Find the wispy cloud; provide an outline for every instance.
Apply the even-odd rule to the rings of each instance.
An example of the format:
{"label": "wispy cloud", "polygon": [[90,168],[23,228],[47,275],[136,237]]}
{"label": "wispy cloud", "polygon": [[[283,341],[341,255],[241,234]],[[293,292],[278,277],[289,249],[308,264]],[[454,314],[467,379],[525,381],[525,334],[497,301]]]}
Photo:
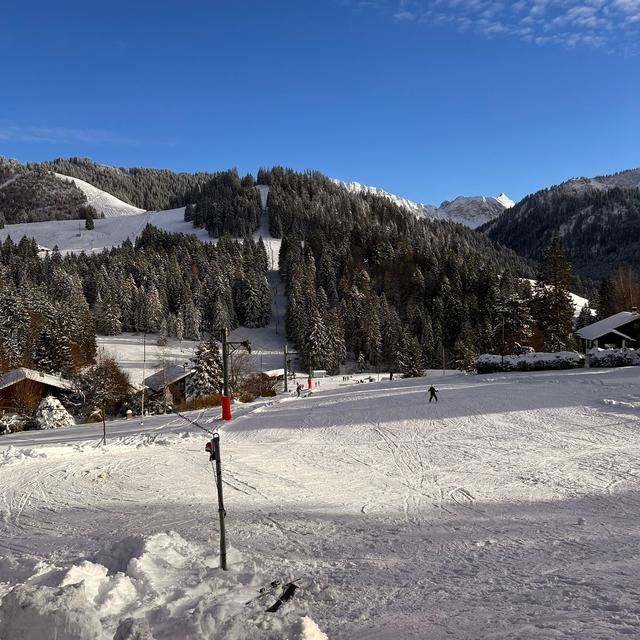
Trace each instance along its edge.
{"label": "wispy cloud", "polygon": [[387,0],[386,9],[391,18],[399,22],[412,22],[440,26],[448,25],[462,32],[478,32],[488,37],[511,36],[537,45],[554,44],[570,48],[587,46],[628,53],[638,53],[640,40],[640,0],[517,0],[513,2],[498,0]]}
{"label": "wispy cloud", "polygon": [[0,141],[9,142],[63,144],[74,144],[78,143],[93,144],[114,144],[118,145],[135,144],[134,140],[111,131],[90,129],[79,129],[59,127],[47,127],[4,125],[0,124]]}

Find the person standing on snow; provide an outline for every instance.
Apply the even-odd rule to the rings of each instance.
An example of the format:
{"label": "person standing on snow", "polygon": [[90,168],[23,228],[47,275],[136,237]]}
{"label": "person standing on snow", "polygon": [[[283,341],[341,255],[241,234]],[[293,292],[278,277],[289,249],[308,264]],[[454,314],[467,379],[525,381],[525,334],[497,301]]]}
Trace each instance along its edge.
{"label": "person standing on snow", "polygon": [[429,396],[429,403],[431,403],[433,399],[437,404],[438,400],[437,393],[438,392],[436,388],[432,385],[431,385],[428,390]]}
{"label": "person standing on snow", "polygon": [[298,399],[299,398],[301,394],[302,386],[299,382],[296,386],[296,391]]}

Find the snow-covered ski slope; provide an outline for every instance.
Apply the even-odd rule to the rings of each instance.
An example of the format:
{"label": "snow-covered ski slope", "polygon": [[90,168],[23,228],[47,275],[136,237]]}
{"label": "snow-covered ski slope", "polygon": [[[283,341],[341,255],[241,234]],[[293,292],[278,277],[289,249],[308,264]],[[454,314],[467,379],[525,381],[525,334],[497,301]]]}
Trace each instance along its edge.
{"label": "snow-covered ski slope", "polygon": [[[640,637],[640,569],[638,515],[640,505],[639,367],[626,369],[443,377],[364,384],[325,380],[311,397],[235,407],[235,420],[221,426],[217,410],[199,416],[205,427],[220,428],[231,570],[223,575],[217,568],[217,517],[212,471],[203,449],[206,436],[173,416],[149,418],[143,426],[122,421],[107,424],[111,444],[97,447],[101,426],[74,427],[66,431],[17,434],[0,438],[0,548],[0,594],[20,584],[60,586],[85,581],[87,623],[103,634],[79,637],[111,638],[121,618],[146,616],[156,640],[171,638],[299,638],[304,614],[333,640],[623,638]],[[304,578],[304,586],[277,615],[243,605],[263,583],[276,579]],[[22,611],[10,597],[0,609],[0,631]],[[439,404],[428,405],[425,388],[433,382],[439,389]],[[27,611],[31,626],[40,623],[37,603]],[[40,589],[38,603],[48,594]],[[78,444],[83,435],[92,443]]]}
{"label": "snow-covered ski slope", "polygon": [[203,241],[213,241],[204,229],[194,228],[191,223],[184,221],[184,207],[171,210],[141,213],[94,220],[95,228],[90,231],[85,229],[83,221],[73,220],[53,221],[6,225],[4,229],[0,229],[0,241],[9,236],[17,242],[24,236],[34,238],[39,245],[51,249],[56,246],[63,252],[98,251],[120,245],[128,238],[134,242],[147,224],[151,224],[162,230],[174,233],[185,233],[194,235]]}
{"label": "snow-covered ski slope", "polygon": [[88,204],[94,207],[100,216],[108,217],[116,217],[134,215],[144,213],[144,209],[133,206],[98,188],[87,182],[77,178],[55,173],[57,177],[63,180],[74,182],[77,187],[84,192],[87,198]]}
{"label": "snow-covered ski slope", "polygon": [[[161,211],[142,211],[120,201],[88,184],[83,184],[131,209],[128,213],[114,213],[119,210],[114,204],[109,215],[105,204],[101,209],[93,203],[97,210],[105,212],[105,218],[94,220],[95,228],[90,231],[85,229],[83,221],[73,220],[52,221],[6,225],[4,229],[0,229],[0,242],[10,236],[16,243],[24,236],[32,238],[43,248],[52,249],[57,246],[61,252],[86,252],[99,251],[121,245],[127,238],[134,242],[148,223],[160,229],[172,233],[181,233],[193,235],[204,242],[215,242],[204,229],[193,227],[191,223],[184,221],[184,207]],[[264,212],[259,230],[254,235],[254,240],[263,237],[272,269],[277,269],[281,240],[272,238],[268,226],[268,216]],[[269,188],[262,186],[260,192],[264,208]]]}
{"label": "snow-covered ski slope", "polygon": [[354,193],[366,193],[387,198],[399,206],[411,212],[418,217],[424,217],[432,219],[439,219],[462,224],[471,228],[476,228],[487,222],[496,218],[506,210],[514,206],[514,202],[504,193],[497,196],[458,196],[454,200],[442,202],[440,206],[418,203],[385,191],[381,188],[366,186],[356,182],[344,182],[334,179],[335,183]]}

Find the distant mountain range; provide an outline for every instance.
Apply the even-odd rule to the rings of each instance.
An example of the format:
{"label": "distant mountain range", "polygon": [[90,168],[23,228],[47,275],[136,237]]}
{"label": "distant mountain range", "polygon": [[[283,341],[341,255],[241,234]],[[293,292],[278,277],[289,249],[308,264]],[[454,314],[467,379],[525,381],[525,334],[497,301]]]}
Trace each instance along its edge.
{"label": "distant mountain range", "polygon": [[612,175],[589,178],[574,178],[563,183],[527,196],[514,207],[480,228],[489,237],[528,258],[539,260],[554,236],[559,236],[575,272],[587,277],[598,278],[615,273],[620,267],[630,267],[640,272],[640,169],[632,169]]}
{"label": "distant mountain range", "polygon": [[443,201],[440,206],[418,203],[387,192],[379,188],[362,185],[356,181],[347,183],[336,180],[334,181],[354,193],[367,193],[388,198],[398,205],[412,212],[417,216],[459,223],[471,228],[476,228],[498,217],[515,204],[504,192],[498,196],[460,196],[451,201]]}

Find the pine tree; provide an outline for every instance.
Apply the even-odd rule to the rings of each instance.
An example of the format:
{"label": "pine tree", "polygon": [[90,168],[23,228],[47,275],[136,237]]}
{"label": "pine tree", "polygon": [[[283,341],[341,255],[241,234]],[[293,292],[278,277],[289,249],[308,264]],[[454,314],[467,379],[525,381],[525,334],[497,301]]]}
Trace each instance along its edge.
{"label": "pine tree", "polygon": [[544,348],[552,352],[571,349],[574,347],[573,324],[574,308],[570,293],[570,288],[573,282],[571,269],[559,239],[555,237],[547,250],[541,264],[537,282],[535,288],[535,297],[532,305],[534,318],[544,338]]}
{"label": "pine tree", "polygon": [[424,374],[424,370],[420,345],[416,337],[404,330],[399,355],[399,369],[404,377],[420,377]]}
{"label": "pine tree", "polygon": [[576,330],[592,324],[595,320],[593,313],[589,306],[588,302],[583,305],[577,317],[575,322],[575,326]]}
{"label": "pine tree", "polygon": [[158,290],[154,285],[147,292],[145,298],[145,330],[152,333],[159,331],[163,316],[163,311]]}
{"label": "pine tree", "polygon": [[455,364],[458,369],[462,371],[471,371],[475,369],[475,365],[478,355],[475,340],[475,335],[469,322],[465,322],[461,332],[454,346],[454,352]]}
{"label": "pine tree", "polygon": [[222,364],[222,360],[218,344],[214,339],[209,339],[199,345],[196,351],[193,362],[193,375],[188,379],[186,393],[187,397],[198,397],[220,392],[222,385],[222,379],[223,373]]}

